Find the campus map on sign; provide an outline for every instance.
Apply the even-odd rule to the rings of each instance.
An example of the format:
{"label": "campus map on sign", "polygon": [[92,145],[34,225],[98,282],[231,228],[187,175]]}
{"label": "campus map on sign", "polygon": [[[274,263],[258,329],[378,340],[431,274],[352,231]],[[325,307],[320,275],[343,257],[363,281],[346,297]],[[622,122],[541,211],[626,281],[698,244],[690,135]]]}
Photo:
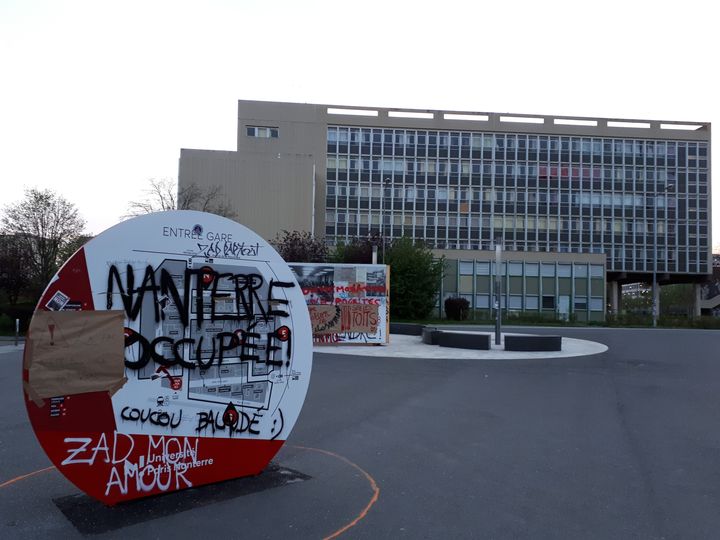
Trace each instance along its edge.
{"label": "campus map on sign", "polygon": [[288,266],[264,240],[243,226],[219,216],[191,211],[154,213],[119,224],[90,241],[63,266],[44,293],[31,323],[24,357],[23,382],[28,412],[37,437],[57,469],[84,491],[107,504],[259,473],[276,453],[294,426],[307,392],[312,362],[312,331],[303,293]]}

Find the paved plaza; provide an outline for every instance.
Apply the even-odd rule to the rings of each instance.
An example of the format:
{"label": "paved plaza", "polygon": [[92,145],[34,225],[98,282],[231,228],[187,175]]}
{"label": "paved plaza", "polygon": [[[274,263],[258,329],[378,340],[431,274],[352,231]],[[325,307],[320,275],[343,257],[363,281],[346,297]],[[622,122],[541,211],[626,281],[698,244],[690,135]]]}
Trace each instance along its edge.
{"label": "paved plaza", "polygon": [[425,346],[406,336],[394,336],[390,347],[322,349],[315,356],[309,393],[299,420],[271,470],[253,479],[240,479],[105,509],[89,500],[52,468],[32,433],[22,401],[20,352],[5,341],[0,349],[0,538],[79,538],[88,533],[100,538],[327,538],[667,538],[716,538],[720,525],[720,333],[701,330],[575,328],[507,328],[510,333],[562,334],[567,345],[573,340],[589,354],[561,357],[492,357],[501,351],[471,352]]}

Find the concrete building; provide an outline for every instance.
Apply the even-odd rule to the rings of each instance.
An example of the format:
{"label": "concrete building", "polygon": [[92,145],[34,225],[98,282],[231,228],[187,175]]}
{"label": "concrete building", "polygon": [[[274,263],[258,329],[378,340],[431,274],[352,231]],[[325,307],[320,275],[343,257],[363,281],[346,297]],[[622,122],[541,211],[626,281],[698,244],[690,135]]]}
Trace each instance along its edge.
{"label": "concrete building", "polygon": [[404,235],[423,240],[437,250],[452,250],[458,261],[482,260],[496,242],[502,242],[508,260],[533,262],[539,257],[570,256],[588,264],[581,256],[594,255],[605,265],[611,308],[617,309],[623,282],[700,283],[711,273],[710,230],[710,124],[445,111],[368,108],[251,101],[239,101],[237,151],[181,150],[179,185],[221,186],[241,221],[268,239],[283,230],[306,230],[325,237],[329,243],[377,232],[389,239]]}

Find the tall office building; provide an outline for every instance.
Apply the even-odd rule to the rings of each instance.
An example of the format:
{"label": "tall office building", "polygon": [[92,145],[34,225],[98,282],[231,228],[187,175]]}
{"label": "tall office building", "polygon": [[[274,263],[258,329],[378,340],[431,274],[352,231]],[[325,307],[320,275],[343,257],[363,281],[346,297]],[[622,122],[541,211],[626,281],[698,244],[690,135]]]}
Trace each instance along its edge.
{"label": "tall office building", "polygon": [[613,299],[619,295],[619,282],[651,281],[653,274],[663,283],[700,282],[711,273],[710,232],[710,124],[529,115],[370,108],[249,101],[239,101],[237,152],[181,150],[179,185],[221,186],[243,222],[268,238],[285,229],[309,230],[333,243],[378,232],[388,239],[404,235],[421,239],[440,252],[475,260],[499,241],[516,259],[556,257],[605,264],[607,280],[614,284]]}

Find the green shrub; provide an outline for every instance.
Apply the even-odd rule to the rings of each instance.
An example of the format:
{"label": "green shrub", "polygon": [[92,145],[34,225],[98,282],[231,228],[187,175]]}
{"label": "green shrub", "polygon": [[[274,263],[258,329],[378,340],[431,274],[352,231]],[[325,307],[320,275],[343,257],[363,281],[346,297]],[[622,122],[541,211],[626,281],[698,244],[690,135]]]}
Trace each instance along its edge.
{"label": "green shrub", "polygon": [[20,318],[20,330],[24,333],[28,327],[34,311],[35,305],[34,303],[19,303],[14,305],[6,305],[0,306],[0,312],[3,315],[8,317],[11,321],[11,325],[10,330],[14,331],[15,327],[15,320]]}
{"label": "green shrub", "polygon": [[14,320],[10,318],[7,314],[3,313],[4,314],[0,314],[0,331],[9,332],[14,330],[15,325]]}
{"label": "green shrub", "polygon": [[458,321],[467,320],[469,313],[470,304],[467,299],[459,297],[452,297],[446,299],[444,303],[445,313],[448,318],[454,320]]}
{"label": "green shrub", "polygon": [[395,319],[414,320],[425,319],[435,307],[444,265],[444,259],[435,259],[431,250],[421,243],[414,243],[412,239],[407,237],[402,237],[394,240],[390,246],[386,248],[385,263],[390,266],[390,303],[391,317]]}

